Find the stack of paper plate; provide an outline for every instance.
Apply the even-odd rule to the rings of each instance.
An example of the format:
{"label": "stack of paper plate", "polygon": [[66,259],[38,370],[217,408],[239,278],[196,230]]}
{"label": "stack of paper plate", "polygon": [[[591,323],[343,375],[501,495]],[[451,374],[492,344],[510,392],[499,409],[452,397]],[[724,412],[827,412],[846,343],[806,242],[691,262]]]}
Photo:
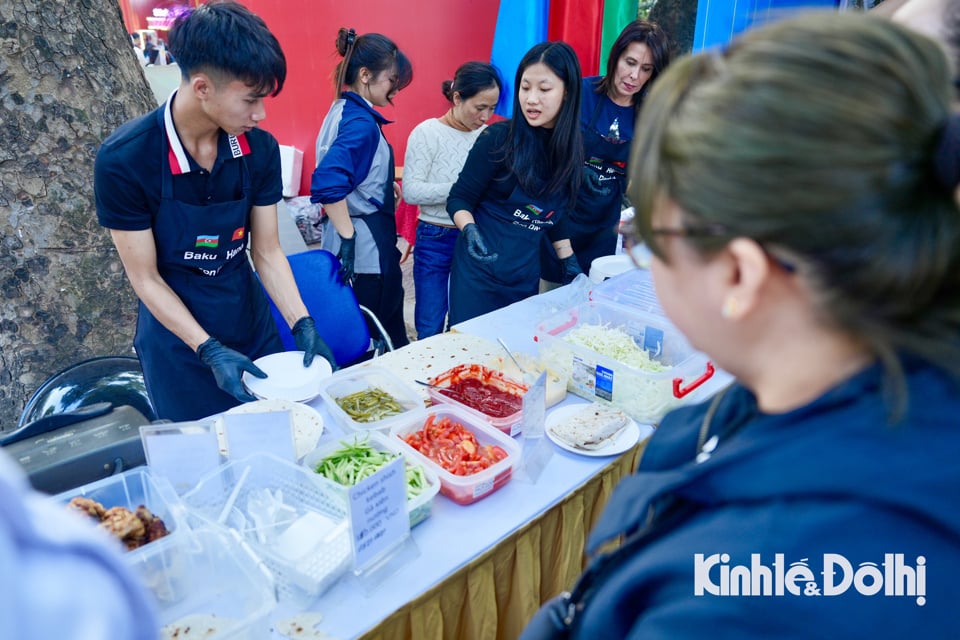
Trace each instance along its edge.
{"label": "stack of paper plate", "polygon": [[303,367],[303,351],[291,351],[272,354],[258,359],[253,363],[267,374],[268,378],[258,378],[245,371],[242,377],[243,383],[251,393],[261,399],[280,399],[298,402],[306,402],[313,399],[319,394],[321,381],[332,375],[332,367],[325,359],[319,356],[315,357],[310,367]]}

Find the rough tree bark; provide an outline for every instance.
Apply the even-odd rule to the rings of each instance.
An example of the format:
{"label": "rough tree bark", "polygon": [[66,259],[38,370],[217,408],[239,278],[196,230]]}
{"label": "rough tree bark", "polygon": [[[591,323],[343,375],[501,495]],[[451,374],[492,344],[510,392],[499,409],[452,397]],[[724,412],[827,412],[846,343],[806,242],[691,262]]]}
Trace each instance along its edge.
{"label": "rough tree bark", "polygon": [[670,42],[671,55],[674,60],[683,55],[691,52],[695,33],[698,4],[698,0],[658,0],[649,13],[649,19],[657,23],[664,29]]}
{"label": "rough tree bark", "polygon": [[156,101],[135,58],[116,0],[0,0],[0,430],[12,428],[30,395],[46,378],[71,364],[98,355],[131,354],[137,304],[107,233],[97,225],[93,193],[93,162],[100,142],[120,124],[155,107]]}

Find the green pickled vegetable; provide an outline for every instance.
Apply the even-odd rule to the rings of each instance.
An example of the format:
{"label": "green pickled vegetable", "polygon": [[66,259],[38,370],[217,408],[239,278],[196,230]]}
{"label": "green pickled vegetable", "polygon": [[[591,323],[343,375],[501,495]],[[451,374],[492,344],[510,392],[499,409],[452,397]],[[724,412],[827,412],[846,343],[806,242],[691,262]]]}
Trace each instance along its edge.
{"label": "green pickled vegetable", "polygon": [[364,423],[375,422],[384,418],[402,413],[405,409],[393,396],[379,388],[373,386],[372,388],[335,398],[336,403],[355,421]]}
{"label": "green pickled vegetable", "polygon": [[[353,486],[374,473],[402,454],[377,450],[365,441],[354,440],[353,444],[341,441],[341,447],[325,457],[315,466],[314,471],[332,481],[345,486]],[[422,467],[405,463],[405,475],[407,487],[407,498],[411,499],[417,496],[429,485]]]}

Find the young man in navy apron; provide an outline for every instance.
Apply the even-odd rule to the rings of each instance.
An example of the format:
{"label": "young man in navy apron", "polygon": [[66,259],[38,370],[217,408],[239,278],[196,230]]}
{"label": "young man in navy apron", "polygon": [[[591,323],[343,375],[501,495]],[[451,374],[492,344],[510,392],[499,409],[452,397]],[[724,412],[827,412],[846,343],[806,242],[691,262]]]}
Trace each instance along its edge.
{"label": "young man in navy apron", "polygon": [[[147,389],[159,417],[179,421],[201,418],[255,398],[241,385],[242,372],[267,377],[251,360],[283,350],[262,288],[266,289],[291,327],[307,367],[318,354],[337,366],[302,301],[278,238],[276,204],[281,198],[280,158],[277,140],[257,126],[265,116],[264,98],[280,92],[287,72],[283,52],[261,19],[236,2],[202,5],[178,18],[170,34],[170,47],[183,72],[180,86],[158,110],[124,124],[102,144],[95,163],[95,189],[98,220],[108,228],[140,303],[135,345],[144,373]],[[250,252],[264,287],[260,286],[246,256],[249,237]]]}

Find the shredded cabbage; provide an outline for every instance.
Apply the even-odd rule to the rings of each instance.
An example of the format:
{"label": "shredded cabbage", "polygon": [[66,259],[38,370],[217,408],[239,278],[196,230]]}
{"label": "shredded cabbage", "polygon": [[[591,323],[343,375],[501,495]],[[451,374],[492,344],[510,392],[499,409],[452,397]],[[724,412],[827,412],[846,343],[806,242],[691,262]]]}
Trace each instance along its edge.
{"label": "shredded cabbage", "polygon": [[[645,375],[639,372],[658,373],[668,371],[671,367],[651,358],[648,352],[638,346],[631,336],[622,330],[604,325],[585,324],[574,328],[559,340],[551,340],[543,343],[541,355],[547,366],[567,376],[568,387],[571,391],[594,401],[619,407],[638,422],[655,424],[671,409],[679,405],[681,401],[673,396],[672,377]],[[595,394],[592,385],[576,379],[574,368],[574,351],[573,344],[640,370],[616,369],[614,374],[613,401],[609,402]]]}
{"label": "shredded cabbage", "polygon": [[576,327],[563,337],[565,341],[588,348],[600,354],[645,371],[659,373],[669,369],[661,363],[652,359],[647,351],[639,347],[631,336],[618,328],[609,328],[605,325],[594,325],[587,324]]}

